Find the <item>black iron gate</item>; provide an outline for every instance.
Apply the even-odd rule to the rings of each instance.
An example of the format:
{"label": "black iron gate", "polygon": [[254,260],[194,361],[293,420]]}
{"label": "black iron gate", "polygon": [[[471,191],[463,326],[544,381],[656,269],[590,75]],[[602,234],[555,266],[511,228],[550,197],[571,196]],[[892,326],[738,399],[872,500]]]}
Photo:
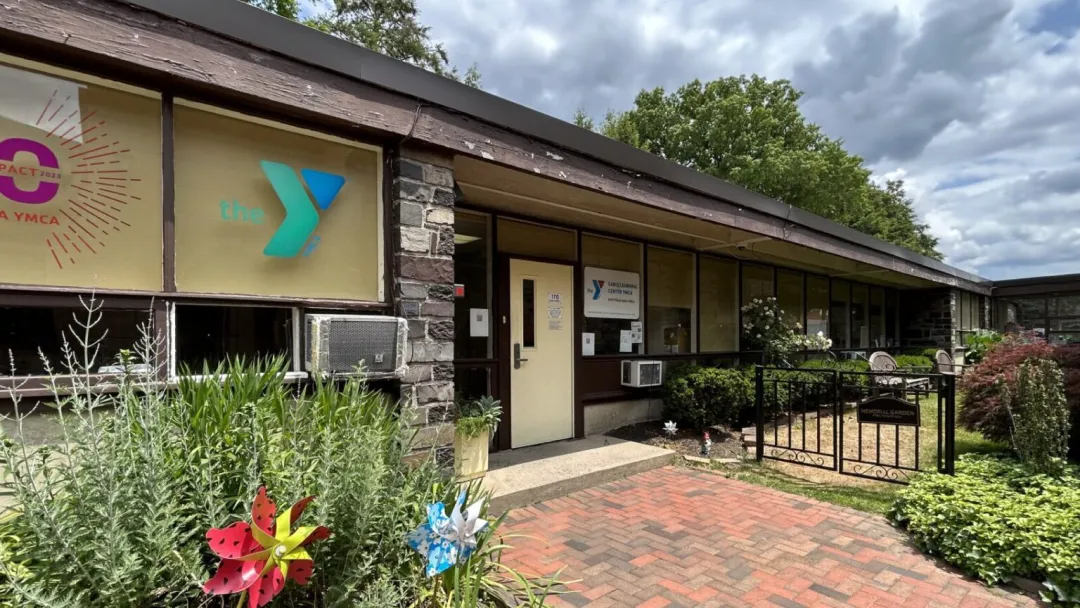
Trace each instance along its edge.
{"label": "black iron gate", "polygon": [[[952,474],[955,458],[955,375],[913,371],[859,372],[830,369],[800,369],[757,367],[755,380],[756,422],[756,456],[758,460],[769,459],[834,471],[843,474],[905,484],[915,472],[931,470]],[[928,442],[936,444],[936,451],[928,448]]]}

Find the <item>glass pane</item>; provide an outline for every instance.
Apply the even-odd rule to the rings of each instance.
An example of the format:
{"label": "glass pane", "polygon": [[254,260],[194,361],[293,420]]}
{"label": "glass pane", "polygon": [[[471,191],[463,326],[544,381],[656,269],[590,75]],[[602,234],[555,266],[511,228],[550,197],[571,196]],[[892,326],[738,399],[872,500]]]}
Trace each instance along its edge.
{"label": "glass pane", "polygon": [[867,317],[868,309],[868,286],[859,284],[854,284],[851,289],[851,348],[869,348],[869,330]]}
{"label": "glass pane", "polygon": [[886,347],[899,346],[899,295],[897,291],[890,289],[885,292],[886,303],[885,317]]}
{"label": "glass pane", "polygon": [[755,298],[763,299],[774,296],[773,279],[773,269],[770,267],[766,267],[748,264],[743,264],[742,269],[742,296],[741,301],[743,306],[747,305]]}
{"label": "glass pane", "polygon": [[648,353],[691,353],[693,346],[694,270],[694,258],[692,254],[650,247],[648,251],[647,283],[648,287],[648,309],[646,321]]}
{"label": "glass pane", "polygon": [[[383,259],[381,215],[382,203],[381,156],[375,148],[363,148],[219,114],[179,105],[175,109],[175,199],[176,284],[180,291],[379,301],[383,277],[379,260]],[[291,229],[278,231],[286,216],[286,208],[277,195],[299,203]],[[426,244],[431,253],[452,248],[452,231],[446,226],[436,247]],[[429,217],[429,224],[449,220],[449,214],[441,218]],[[305,187],[318,199],[308,200]],[[421,243],[409,243],[415,253]]]}
{"label": "glass pane", "polygon": [[[458,210],[455,215],[455,244],[454,267],[455,283],[461,286],[464,293],[460,295],[454,294],[455,314],[455,359],[480,359],[492,357],[491,303],[490,286],[491,268],[489,226],[489,216],[469,213]],[[486,315],[487,323],[476,324],[473,317]],[[410,286],[402,286],[403,296],[411,295],[403,292],[414,288]]]}
{"label": "glass pane", "polygon": [[738,267],[737,262],[705,257],[700,257],[699,298],[700,303],[699,322],[701,326],[699,352],[738,351]]}
{"label": "glass pane", "polygon": [[1080,343],[1080,331],[1073,332],[1067,332],[1063,333],[1055,332],[1051,332],[1048,341],[1053,344],[1075,344]]}
{"label": "glass pane", "polygon": [[871,296],[869,318],[870,334],[871,342],[870,346],[876,348],[887,347],[884,308],[885,295],[883,287],[873,287],[870,294]]}
{"label": "glass pane", "polygon": [[[639,303],[637,318],[612,318],[593,316],[586,310],[585,325],[584,332],[594,334],[594,355],[620,355],[620,342],[621,332],[631,330],[633,323],[641,318],[642,299],[640,289],[641,256],[642,252],[640,244],[592,235],[582,234],[582,264],[589,269],[635,273],[638,278],[634,282],[638,287],[636,296]],[[643,353],[643,344],[637,343],[632,346],[631,354]],[[585,285],[587,289],[591,288],[591,281],[586,277]]]}
{"label": "glass pane", "polygon": [[[784,319],[787,324],[793,327],[797,324],[801,327],[805,326],[803,315],[803,273],[783,270],[777,270],[777,294],[778,304],[784,315]],[[804,333],[800,330],[796,333]]]}
{"label": "glass pane", "polygon": [[834,348],[842,349],[849,348],[849,335],[848,331],[849,323],[849,301],[851,293],[851,287],[849,282],[842,280],[833,280],[832,285],[832,292],[829,317],[830,325],[830,338],[832,339]]}
{"label": "glass pane", "polygon": [[501,252],[536,257],[570,261],[576,261],[577,255],[576,233],[569,230],[504,219],[498,219],[498,250]]}
{"label": "glass pane", "polygon": [[474,399],[492,394],[490,382],[490,370],[486,368],[464,367],[456,367],[454,382],[455,393],[458,398],[468,400]]}
{"label": "glass pane", "polygon": [[1035,298],[1021,299],[1016,301],[1017,309],[1017,322],[1023,330],[1045,330],[1046,324],[1046,298]]}
{"label": "glass pane", "polygon": [[[4,144],[0,159],[0,284],[17,284],[156,291],[162,290],[162,156],[161,101],[74,80],[75,74],[61,78],[8,66],[0,66],[0,141]],[[234,271],[231,252],[220,253],[232,243],[214,242],[211,247],[222,258],[214,264],[227,274]],[[224,191],[201,201],[211,222]],[[203,180],[198,184],[183,183],[176,193],[201,186]],[[7,354],[0,343],[0,357]]]}
{"label": "glass pane", "polygon": [[89,334],[92,339],[101,339],[97,354],[91,362],[90,370],[68,370],[65,366],[64,346],[65,340],[74,348],[81,365],[84,358],[82,348],[78,345],[72,332],[76,332],[81,336],[86,331],[78,327],[78,323],[87,323],[88,312],[80,307],[0,307],[0,316],[5,322],[0,330],[1,375],[11,374],[14,365],[14,375],[45,375],[47,371],[42,356],[46,358],[54,373],[79,373],[84,371],[97,372],[101,367],[114,365],[121,350],[132,350],[140,339],[140,327],[149,321],[149,310],[100,310],[100,319]]}
{"label": "glass pane", "polygon": [[1080,295],[1073,295],[1069,296],[1061,296],[1050,299],[1050,310],[1049,314],[1052,316],[1080,316]]}
{"label": "glass pane", "polygon": [[522,343],[523,348],[535,348],[535,289],[534,280],[530,279],[523,279],[522,286],[522,300],[523,304],[522,313],[522,330],[523,334]]}
{"label": "glass pane", "polygon": [[1050,321],[1050,325],[1049,329],[1052,331],[1059,331],[1080,332],[1080,319],[1076,318],[1071,319],[1059,319]]}
{"label": "glass pane", "polygon": [[[206,369],[212,370],[220,363],[230,358],[243,357],[250,361],[257,358],[281,355],[291,356],[293,342],[291,309],[258,307],[178,305],[175,311],[177,372],[183,373],[182,367],[187,366],[192,373],[201,373]],[[288,369],[292,368],[290,359]]]}
{"label": "glass pane", "polygon": [[807,282],[807,320],[806,325],[808,334],[815,335],[819,332],[826,336],[830,334],[829,321],[829,278],[808,275]]}

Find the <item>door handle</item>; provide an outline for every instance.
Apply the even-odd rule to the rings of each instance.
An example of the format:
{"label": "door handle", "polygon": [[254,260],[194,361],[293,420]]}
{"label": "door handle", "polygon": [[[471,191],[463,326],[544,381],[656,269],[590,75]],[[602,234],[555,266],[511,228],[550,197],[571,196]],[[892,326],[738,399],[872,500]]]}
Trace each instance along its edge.
{"label": "door handle", "polygon": [[526,362],[529,360],[521,358],[521,347],[520,343],[514,343],[514,369],[520,369],[522,362]]}

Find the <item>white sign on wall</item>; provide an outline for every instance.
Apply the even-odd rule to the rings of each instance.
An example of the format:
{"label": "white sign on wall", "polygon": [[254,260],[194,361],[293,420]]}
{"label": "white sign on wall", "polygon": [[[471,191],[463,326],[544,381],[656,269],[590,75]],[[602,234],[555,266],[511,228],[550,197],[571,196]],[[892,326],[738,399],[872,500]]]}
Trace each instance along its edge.
{"label": "white sign on wall", "polygon": [[640,275],[636,273],[589,267],[584,267],[585,296],[584,301],[584,316],[591,318],[638,319],[640,315]]}

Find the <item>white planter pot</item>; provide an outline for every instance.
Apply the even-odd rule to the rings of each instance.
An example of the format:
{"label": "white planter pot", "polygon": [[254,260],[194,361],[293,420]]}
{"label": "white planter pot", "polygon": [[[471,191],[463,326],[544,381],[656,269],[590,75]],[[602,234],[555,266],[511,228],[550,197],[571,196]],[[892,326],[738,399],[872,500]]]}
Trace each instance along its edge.
{"label": "white planter pot", "polygon": [[488,468],[488,451],[490,440],[490,432],[486,430],[476,437],[466,437],[459,434],[455,435],[454,445],[455,463],[454,469],[456,478],[460,481],[465,481],[479,478],[484,476]]}

